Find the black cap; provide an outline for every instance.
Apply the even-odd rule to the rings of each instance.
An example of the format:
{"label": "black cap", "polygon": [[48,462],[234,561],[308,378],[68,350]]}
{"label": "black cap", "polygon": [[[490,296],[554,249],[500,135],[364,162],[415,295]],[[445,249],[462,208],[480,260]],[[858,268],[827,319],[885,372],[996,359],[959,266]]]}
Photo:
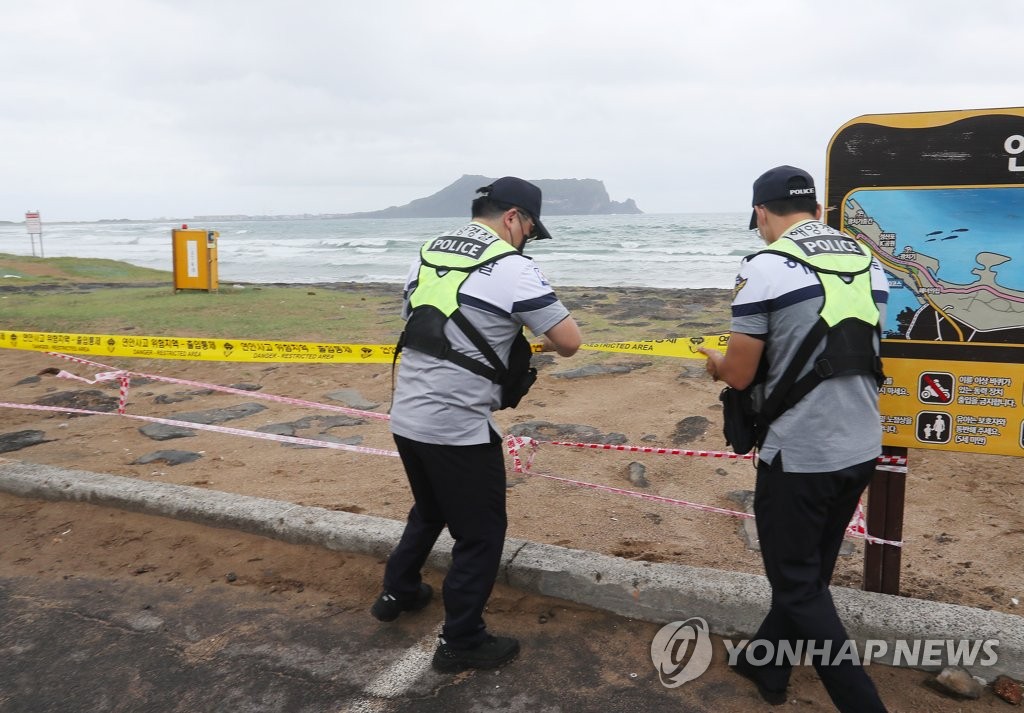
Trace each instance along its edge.
{"label": "black cap", "polygon": [[[769,201],[803,197],[816,198],[815,188],[813,179],[807,171],[791,166],[783,165],[771,169],[756,179],[753,185],[753,193],[752,206],[761,205]],[[756,210],[752,212],[749,228],[753,230],[757,228]]]}
{"label": "black cap", "polygon": [[490,185],[477,189],[477,193],[482,193],[494,201],[519,208],[528,213],[535,226],[535,239],[548,239],[552,237],[540,220],[542,200],[541,189],[529,182],[516,177],[507,176],[498,179]]}

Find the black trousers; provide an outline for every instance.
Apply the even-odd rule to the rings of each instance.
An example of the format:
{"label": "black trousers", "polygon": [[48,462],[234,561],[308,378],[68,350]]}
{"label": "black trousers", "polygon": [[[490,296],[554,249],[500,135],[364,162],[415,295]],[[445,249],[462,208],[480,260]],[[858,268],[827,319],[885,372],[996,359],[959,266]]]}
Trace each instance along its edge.
{"label": "black trousers", "polygon": [[387,561],[383,588],[399,598],[415,596],[421,581],[421,569],[445,525],[455,541],[452,551],[452,564],[444,580],[443,591],[445,618],[442,635],[450,647],[471,648],[484,641],[487,635],[482,615],[497,575],[507,527],[505,469],[500,437],[493,433],[490,443],[467,446],[449,446],[423,443],[395,435],[394,439],[404,466],[415,502],[409,513],[401,540]]}
{"label": "black trousers", "polygon": [[[765,570],[772,589],[771,609],[751,642],[761,639],[772,642],[777,653],[780,641],[790,641],[791,651],[798,641],[813,642],[818,651],[829,641],[829,662],[833,661],[849,638],[834,606],[829,587],[845,530],[874,471],[874,460],[835,472],[817,473],[784,472],[781,454],[770,464],[763,462],[758,464],[754,504],[756,523]],[[861,665],[846,660],[838,665],[822,665],[822,656],[814,656],[814,665],[833,702],[841,712],[872,713],[886,711],[873,683]],[[776,691],[786,690],[793,665],[777,658],[753,671],[764,687]]]}

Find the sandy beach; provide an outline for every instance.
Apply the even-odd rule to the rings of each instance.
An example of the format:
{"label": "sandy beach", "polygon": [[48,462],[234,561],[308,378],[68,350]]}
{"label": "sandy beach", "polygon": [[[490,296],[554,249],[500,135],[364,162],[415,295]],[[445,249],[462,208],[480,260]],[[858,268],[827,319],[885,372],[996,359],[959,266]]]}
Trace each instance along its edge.
{"label": "sandy beach", "polygon": [[[497,419],[506,432],[526,431],[542,442],[529,473],[509,473],[509,535],[647,561],[672,562],[761,574],[759,553],[747,547],[738,517],[700,510],[700,505],[742,512],[743,495],[753,489],[753,467],[749,461],[595,450],[553,445],[549,441],[619,443],[637,446],[723,451],[719,387],[706,377],[701,360],[583,352],[571,359],[540,355],[540,379],[518,409],[499,412]],[[115,415],[69,417],[61,413],[4,409],[4,432],[39,431],[41,442],[3,456],[135,478],[203,487],[403,520],[411,501],[398,458],[343,450],[304,447],[251,437],[196,430],[190,436],[159,442],[139,430],[147,423]],[[1024,522],[1019,506],[1021,486],[1015,459],[920,450],[910,452],[901,594],[1018,614],[1022,592],[1016,563]],[[341,441],[361,448],[394,451],[386,422],[210,390],[205,385],[246,385],[261,394],[387,412],[392,381],[388,365],[235,364],[123,358],[110,366],[134,371],[127,414],[172,419],[184,414],[256,404],[250,414],[221,424],[231,428]],[[558,291],[582,323],[587,342],[621,339],[625,328],[645,339],[709,333],[725,324],[729,294],[726,290],[620,290],[616,292],[571,288]],[[116,382],[90,385],[46,374],[60,368],[91,379],[96,371],[37,353],[4,349],[0,363],[4,400],[22,404],[51,403],[109,410],[117,395]],[[860,587],[864,542],[855,539],[852,554],[840,558],[835,583]],[[574,485],[571,480],[680,501],[672,504]],[[173,449],[195,454],[193,461],[170,465],[158,452]],[[335,286],[388,296],[395,286]],[[185,385],[145,379],[146,374],[195,382]]]}

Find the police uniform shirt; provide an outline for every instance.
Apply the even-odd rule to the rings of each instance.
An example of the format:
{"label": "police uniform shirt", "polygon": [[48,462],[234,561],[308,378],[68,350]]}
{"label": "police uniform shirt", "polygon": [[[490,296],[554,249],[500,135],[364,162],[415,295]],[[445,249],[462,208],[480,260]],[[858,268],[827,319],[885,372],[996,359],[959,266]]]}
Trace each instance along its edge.
{"label": "police uniform shirt", "polygon": [[[420,442],[445,445],[473,445],[490,441],[489,428],[501,434],[491,415],[501,404],[500,386],[451,362],[407,348],[402,353],[395,388],[390,424],[392,433]],[[460,310],[485,338],[506,365],[513,338],[525,326],[536,336],[540,336],[569,316],[569,311],[557,298],[543,274],[531,259],[518,254],[512,254],[471,273],[459,290]],[[454,349],[489,365],[487,360],[453,322],[445,324],[445,333]],[[418,258],[413,264],[406,281],[403,318],[409,317],[408,295],[421,265]]]}
{"label": "police uniform shirt", "polygon": [[[759,457],[769,463],[781,450],[784,470],[791,472],[831,472],[873,459],[881,453],[881,430],[876,383],[871,375],[855,375],[827,379],[772,423]],[[770,365],[766,389],[768,395],[817,319],[824,302],[824,290],[812,269],[782,255],[762,253],[744,259],[738,276],[732,307],[731,330],[766,340],[766,355]],[[873,298],[879,309],[881,323],[885,324],[885,307],[888,297],[887,279],[877,260],[872,260],[870,271]],[[844,235],[815,220],[815,228],[827,235]],[[809,371],[817,354],[824,349],[824,340],[799,375]]]}

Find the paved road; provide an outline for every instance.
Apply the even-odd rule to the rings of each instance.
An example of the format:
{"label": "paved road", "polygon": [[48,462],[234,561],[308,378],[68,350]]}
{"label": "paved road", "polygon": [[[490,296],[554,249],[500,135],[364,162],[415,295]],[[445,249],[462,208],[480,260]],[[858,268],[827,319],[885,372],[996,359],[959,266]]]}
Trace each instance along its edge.
{"label": "paved road", "polygon": [[[41,713],[63,711],[233,712],[266,711],[295,713],[318,711],[524,711],[722,711],[727,699],[755,709],[757,700],[743,682],[686,683],[686,690],[667,690],[658,681],[646,652],[655,627],[589,611],[555,612],[576,619],[578,635],[566,637],[562,626],[547,634],[541,626],[527,626],[522,658],[499,671],[441,675],[429,668],[441,606],[435,603],[422,613],[385,627],[359,609],[282,605],[262,594],[222,584],[198,589],[161,584],[75,577],[54,581],[28,577],[2,577],[0,583],[0,711]],[[523,612],[511,618],[534,618]]]}

